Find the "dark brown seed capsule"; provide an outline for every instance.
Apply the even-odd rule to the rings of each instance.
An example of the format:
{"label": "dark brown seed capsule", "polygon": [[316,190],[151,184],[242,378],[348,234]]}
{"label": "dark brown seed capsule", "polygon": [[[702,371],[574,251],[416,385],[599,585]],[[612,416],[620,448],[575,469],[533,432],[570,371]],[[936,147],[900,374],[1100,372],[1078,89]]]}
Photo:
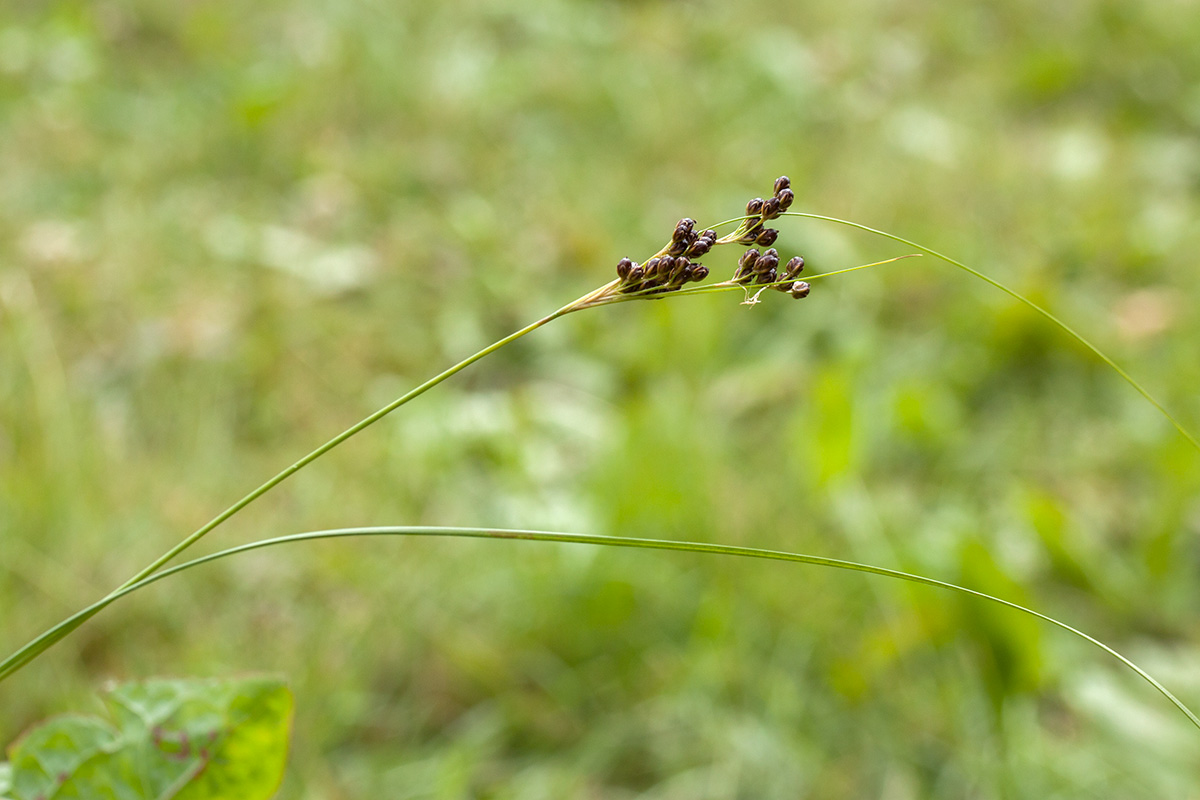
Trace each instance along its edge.
{"label": "dark brown seed capsule", "polygon": [[650,258],[644,265],[643,273],[645,277],[650,278],[658,274],[660,266],[660,258]]}
{"label": "dark brown seed capsule", "polygon": [[754,263],[753,270],[757,273],[761,274],[774,269],[778,266],[779,260],[778,255],[776,250],[772,248],[764,252]]}
{"label": "dark brown seed capsule", "polygon": [[774,182],[774,193],[777,197],[780,193],[780,192],[790,187],[790,179],[786,176],[781,176]]}
{"label": "dark brown seed capsule", "polygon": [[802,281],[797,281],[792,285],[791,290],[792,297],[796,299],[800,299],[808,296],[810,290],[809,283]]}
{"label": "dark brown seed capsule", "polygon": [[745,271],[753,271],[755,263],[760,255],[758,250],[752,248],[744,252],[739,259],[739,268]]}
{"label": "dark brown seed capsule", "polygon": [[773,267],[763,272],[758,273],[756,280],[757,284],[761,285],[774,283],[777,279],[777,270]]}
{"label": "dark brown seed capsule", "polygon": [[690,276],[693,267],[688,258],[681,256],[675,260],[675,267],[673,273],[673,279],[677,282],[683,282],[687,280],[680,277],[686,274]]}
{"label": "dark brown seed capsule", "polygon": [[789,280],[802,272],[805,264],[804,259],[800,256],[795,256],[787,262],[785,275]]}
{"label": "dark brown seed capsule", "polygon": [[746,210],[746,216],[755,216],[760,214],[762,210],[764,201],[760,198],[754,198],[747,203]]}
{"label": "dark brown seed capsule", "polygon": [[710,245],[716,241],[717,237],[715,230],[709,229],[701,233],[701,238],[706,239],[710,242]]}
{"label": "dark brown seed capsule", "polygon": [[766,228],[757,236],[756,243],[761,246],[770,246],[776,241],[778,234],[778,230]]}
{"label": "dark brown seed capsule", "polygon": [[709,271],[707,267],[701,264],[694,264],[691,275],[691,280],[695,282],[700,282],[707,278],[709,274]]}
{"label": "dark brown seed capsule", "polygon": [[700,238],[687,250],[686,255],[690,257],[699,257],[708,253],[711,248],[711,244],[709,240],[704,238]]}
{"label": "dark brown seed capsule", "polygon": [[695,221],[689,218],[684,218],[679,221],[675,228],[673,238],[677,241],[684,241],[694,229]]}
{"label": "dark brown seed capsule", "polygon": [[617,269],[618,276],[622,281],[628,278],[630,270],[634,264],[629,258],[623,258],[618,262]]}
{"label": "dark brown seed capsule", "polygon": [[780,210],[787,210],[792,204],[794,200],[794,193],[789,189],[784,189],[777,194],[776,197],[779,203]]}
{"label": "dark brown seed capsule", "polygon": [[778,212],[780,208],[780,200],[774,196],[764,201],[762,212],[762,219],[767,220],[774,219],[778,216]]}
{"label": "dark brown seed capsule", "polygon": [[627,280],[630,282],[640,281],[644,276],[645,272],[643,267],[635,264],[631,269]]}

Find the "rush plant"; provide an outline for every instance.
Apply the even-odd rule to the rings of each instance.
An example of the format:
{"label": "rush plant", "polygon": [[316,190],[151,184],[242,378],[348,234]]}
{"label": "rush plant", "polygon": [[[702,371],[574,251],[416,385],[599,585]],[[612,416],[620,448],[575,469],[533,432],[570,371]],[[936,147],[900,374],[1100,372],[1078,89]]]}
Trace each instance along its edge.
{"label": "rush plant", "polygon": [[[898,236],[846,220],[790,210],[796,197],[787,176],[775,180],[771,197],[750,199],[743,215],[704,228],[688,217],[677,222],[663,247],[639,261],[626,257],[617,262],[615,278],[551,313],[502,338],[419,385],[332,438],[282,470],[183,539],[116,589],[39,635],[0,662],[0,682],[7,679],[116,600],[160,580],[210,562],[260,548],[317,539],[362,536],[440,536],[571,543],[599,546],[685,551],[776,560],[862,572],[923,584],[980,598],[1035,617],[1090,642],[1135,672],[1200,729],[1200,718],[1151,675],[1111,647],[1057,619],[1006,600],[943,581],[887,568],[819,556],[723,545],[565,533],[474,528],[400,527],[354,528],[312,532],[254,542],[173,566],[167,566],[202,538],[307,465],[462,370],[541,327],[569,314],[612,304],[642,300],[651,301],[718,292],[735,292],[750,307],[764,301],[768,289],[798,300],[809,296],[812,281],[920,255],[932,256],[958,268],[1021,301],[1092,352],[1152,404],[1199,451],[1200,442],[1139,383],[1096,346],[1044,308],[1001,282],[934,250]],[[892,240],[915,251],[882,261],[801,277],[806,267],[800,254],[784,256],[775,248],[780,232],[766,225],[785,216],[809,218],[844,225]],[[726,279],[706,282],[715,271],[699,261],[725,245],[742,249],[735,268]],[[12,772],[13,786],[19,786],[23,761],[16,760]],[[179,781],[186,772],[167,772],[163,780]],[[141,731],[153,741],[153,727]],[[188,692],[203,691],[187,685]],[[145,690],[128,690],[135,695]]]}

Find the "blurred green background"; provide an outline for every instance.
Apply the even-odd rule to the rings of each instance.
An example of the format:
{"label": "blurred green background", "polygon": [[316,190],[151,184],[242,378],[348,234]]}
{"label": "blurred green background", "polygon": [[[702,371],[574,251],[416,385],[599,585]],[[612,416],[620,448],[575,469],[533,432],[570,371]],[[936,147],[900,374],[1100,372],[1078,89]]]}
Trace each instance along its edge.
{"label": "blurred green background", "polygon": [[[724,220],[788,173],[802,209],[847,217],[919,240],[1010,282],[1095,339],[1195,429],[1200,423],[1196,264],[1200,230],[1200,5],[1193,0],[966,3],[460,2],[7,2],[0,14],[0,644],[6,652],[115,585],[279,468],[447,365],[611,278],[617,258],[652,254],[680,216]],[[1200,737],[1160,696],[1099,651],[1030,619],[936,591],[853,574],[710,557],[498,542],[375,540],[304,545],[251,555],[162,583],[110,609],[0,688],[0,743],[49,714],[96,708],[92,693],[108,679],[280,672],[293,683],[299,707],[283,798],[1200,798]],[[333,526],[383,524],[499,525],[732,543],[848,557],[964,583],[1059,616],[1123,650],[1194,705],[1200,704],[1200,456],[1114,373],[1022,305],[928,257],[824,281],[801,303],[773,293],[752,310],[726,295],[618,306],[569,316],[472,368],[315,464],[205,540],[197,552],[263,537]],[[823,271],[905,252],[904,248],[831,224],[786,220],[778,247]],[[725,247],[705,262],[724,276],[736,257]]]}

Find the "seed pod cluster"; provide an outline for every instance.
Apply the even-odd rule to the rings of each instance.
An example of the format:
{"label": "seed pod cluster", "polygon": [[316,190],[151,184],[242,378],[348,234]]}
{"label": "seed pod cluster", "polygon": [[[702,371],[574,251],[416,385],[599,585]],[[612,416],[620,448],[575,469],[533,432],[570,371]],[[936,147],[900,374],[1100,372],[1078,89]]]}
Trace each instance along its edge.
{"label": "seed pod cluster", "polygon": [[620,281],[618,291],[625,294],[641,292],[653,294],[677,290],[687,283],[703,281],[709,274],[709,269],[702,264],[691,262],[685,255],[675,256],[665,255],[648,259],[643,265],[626,258],[621,259],[617,266],[617,274]]}
{"label": "seed pod cluster", "polygon": [[773,196],[767,199],[755,198],[748,202],[746,208],[746,215],[750,218],[743,223],[743,230],[737,241],[743,244],[755,244],[768,247],[774,243],[778,235],[778,230],[763,227],[766,221],[776,219],[791,206],[794,200],[794,193],[790,187],[790,179],[786,176],[781,176],[775,180]]}
{"label": "seed pod cluster", "polygon": [[668,255],[675,256],[683,255],[692,258],[698,258],[708,253],[715,244],[718,236],[714,230],[706,230],[697,234],[695,230],[695,221],[689,218],[684,218],[678,222],[666,251]]}
{"label": "seed pod cluster", "polygon": [[745,286],[758,285],[771,286],[798,299],[808,295],[809,285],[803,281],[795,281],[788,284],[801,273],[804,267],[804,259],[800,256],[793,257],[780,270],[778,253],[773,247],[762,253],[753,248],[742,254],[733,281]]}
{"label": "seed pod cluster", "polygon": [[808,283],[804,281],[794,280],[804,269],[804,259],[800,256],[794,256],[785,266],[782,281],[794,281],[790,284],[782,283],[773,287],[782,292],[791,294],[793,298],[800,299],[808,296],[810,288]]}
{"label": "seed pod cluster", "polygon": [[772,247],[778,236],[778,230],[763,227],[765,222],[777,218],[793,204],[794,196],[788,177],[782,176],[775,181],[773,196],[765,200],[757,197],[748,203],[746,209],[747,217],[733,233],[719,239],[714,230],[697,231],[695,221],[689,218],[679,219],[667,244],[654,256],[640,264],[628,258],[621,258],[616,269],[618,280],[605,290],[615,294],[651,295],[680,290],[686,283],[703,281],[709,274],[708,268],[694,261],[710,252],[718,244],[739,243],[767,248],[763,253],[752,247],[742,255],[732,281],[722,283],[727,286],[731,283],[747,286],[771,287],[797,298],[805,297],[809,292],[809,284],[795,279],[805,267],[803,258],[796,256],[781,267],[779,253]]}
{"label": "seed pod cluster", "polygon": [[703,281],[709,274],[708,268],[691,260],[709,252],[718,239],[714,230],[707,230],[697,233],[695,229],[695,221],[686,217],[677,223],[670,242],[661,255],[649,259],[642,265],[624,257],[617,265],[618,291],[624,293],[646,292],[651,294],[677,290],[689,282]]}

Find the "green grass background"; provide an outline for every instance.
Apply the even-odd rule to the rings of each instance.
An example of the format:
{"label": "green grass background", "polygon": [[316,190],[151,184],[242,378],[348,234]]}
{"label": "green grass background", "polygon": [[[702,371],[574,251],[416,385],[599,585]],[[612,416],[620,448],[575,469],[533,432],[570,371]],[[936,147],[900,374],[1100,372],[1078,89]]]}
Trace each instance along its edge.
{"label": "green grass background", "polygon": [[[113,587],[240,495],[325,439],[461,357],[611,278],[617,258],[652,254],[681,216],[722,220],[788,173],[803,210],[848,217],[922,241],[1012,284],[1090,335],[1193,427],[1199,427],[1200,7],[1194,0],[965,3],[465,2],[9,2],[0,11],[0,646],[7,651]],[[281,672],[297,691],[299,714],[282,798],[1200,798],[1200,736],[1163,700],[1099,651],[1008,611],[879,578],[731,559],[506,542],[372,541],[307,544],[210,566],[122,600],[0,688],[0,743],[49,714],[96,708],[92,695],[107,679]],[[569,316],[472,368],[304,471],[206,539],[199,551],[301,530],[360,524],[501,525],[764,546],[868,561],[967,584],[1055,615],[1122,649],[1194,706],[1200,702],[1200,456],[1114,374],[1024,306],[928,257],[819,282],[802,303],[774,294],[751,310],[729,295],[629,304]],[[823,271],[905,252],[901,247],[822,223],[786,220],[777,246]],[[720,276],[734,266],[725,247],[705,262]]]}

